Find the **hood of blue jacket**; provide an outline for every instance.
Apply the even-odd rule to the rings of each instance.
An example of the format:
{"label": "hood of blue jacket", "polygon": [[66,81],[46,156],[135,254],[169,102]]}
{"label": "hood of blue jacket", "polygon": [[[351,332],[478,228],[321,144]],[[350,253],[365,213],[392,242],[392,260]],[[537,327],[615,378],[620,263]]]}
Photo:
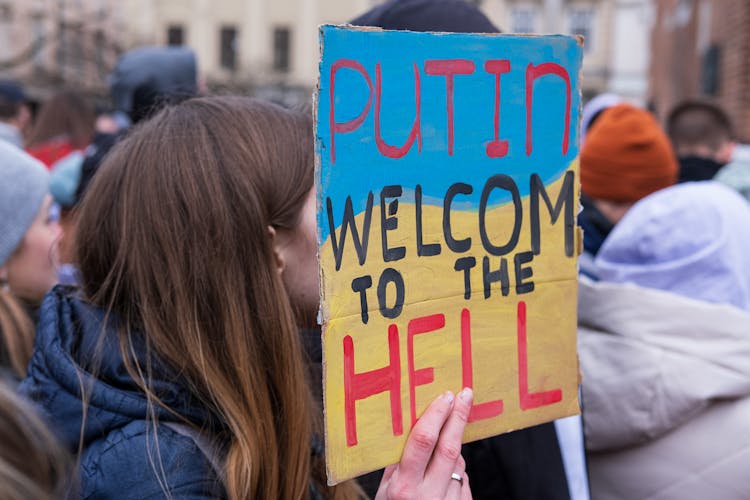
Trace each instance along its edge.
{"label": "hood of blue jacket", "polygon": [[[20,392],[36,402],[66,446],[77,451],[84,421],[83,432],[83,447],[113,430],[136,420],[145,420],[149,414],[147,399],[127,372],[118,345],[116,319],[110,315],[105,328],[105,312],[85,302],[70,288],[58,286],[47,294],[40,309],[34,352],[30,362],[28,374],[19,387]],[[211,415],[180,382],[180,376],[159,364],[154,370],[152,389],[168,406],[199,426],[211,426]],[[177,421],[175,417],[164,408],[154,407],[157,417],[163,421]],[[135,340],[135,356],[143,361],[145,348]],[[84,415],[83,394],[85,390],[88,406]]]}

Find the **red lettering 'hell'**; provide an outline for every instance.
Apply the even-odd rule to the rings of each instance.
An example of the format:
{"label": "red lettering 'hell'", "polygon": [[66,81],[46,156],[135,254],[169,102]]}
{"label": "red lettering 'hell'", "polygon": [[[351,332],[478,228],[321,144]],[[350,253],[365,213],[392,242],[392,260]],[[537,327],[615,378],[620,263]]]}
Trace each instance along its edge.
{"label": "red lettering 'hell'", "polygon": [[[356,401],[388,391],[390,395],[391,419],[393,436],[403,435],[403,423],[401,401],[401,365],[398,327],[394,324],[388,326],[388,337],[389,365],[363,373],[355,373],[353,338],[348,335],[343,338],[344,364],[345,420],[346,442],[349,447],[357,445]],[[528,382],[529,367],[528,363],[526,302],[520,301],[517,307],[518,385],[520,401],[520,408],[525,411],[562,401],[562,389],[557,389],[529,393]],[[411,425],[416,424],[416,399],[415,390],[417,386],[429,384],[434,381],[434,367],[415,368],[414,336],[439,330],[445,327],[445,317],[442,313],[418,318],[409,321],[407,329],[407,355]],[[473,368],[470,311],[464,308],[461,313],[461,358],[463,387],[473,387]],[[472,405],[468,421],[473,422],[495,417],[503,413],[503,399],[499,399]]]}
{"label": "red lettering 'hell'", "polygon": [[[461,313],[461,344],[462,366],[462,386],[465,387],[473,388],[473,366],[471,340],[470,313],[468,309],[463,309]],[[503,411],[503,400],[495,400],[482,403],[476,403],[472,406],[468,420],[470,422],[491,418],[500,415]]]}
{"label": "red lettering 'hell'", "polygon": [[556,403],[562,400],[562,391],[559,389],[529,393],[528,388],[528,366],[527,343],[527,331],[526,302],[520,301],[517,307],[517,324],[519,376],[519,386],[520,406],[522,410],[527,410]]}
{"label": "red lettering 'hell'", "polygon": [[414,364],[414,336],[420,334],[432,332],[440,329],[445,326],[445,317],[442,313],[434,315],[417,318],[408,322],[407,345],[409,380],[411,423],[413,427],[417,420],[415,388],[419,385],[425,385],[433,382],[434,378],[434,371],[432,367],[424,368],[416,370]]}
{"label": "red lettering 'hell'", "polygon": [[396,325],[390,325],[388,331],[388,342],[390,361],[387,366],[367,372],[355,373],[354,360],[354,347],[352,337],[348,335],[343,339],[344,357],[345,424],[347,446],[351,447],[357,444],[357,436],[355,402],[362,399],[390,390],[390,397],[392,428],[394,435],[401,435],[403,431],[403,423],[401,403],[401,370],[399,346],[399,335]]}

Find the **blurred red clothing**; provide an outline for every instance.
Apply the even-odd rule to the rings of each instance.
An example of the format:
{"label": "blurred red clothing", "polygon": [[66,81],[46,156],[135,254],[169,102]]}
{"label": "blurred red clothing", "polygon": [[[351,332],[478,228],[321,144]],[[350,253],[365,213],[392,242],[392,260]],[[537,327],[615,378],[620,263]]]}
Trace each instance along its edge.
{"label": "blurred red clothing", "polygon": [[70,154],[72,152],[77,150],[78,148],[73,147],[67,138],[61,137],[33,147],[25,149],[29,154],[43,163],[49,169],[59,160]]}

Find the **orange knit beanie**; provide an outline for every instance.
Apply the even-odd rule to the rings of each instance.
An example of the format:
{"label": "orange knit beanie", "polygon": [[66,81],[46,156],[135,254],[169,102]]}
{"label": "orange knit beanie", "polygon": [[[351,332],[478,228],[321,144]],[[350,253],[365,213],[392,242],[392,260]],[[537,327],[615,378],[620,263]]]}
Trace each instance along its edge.
{"label": "orange knit beanie", "polygon": [[581,186],[582,192],[592,198],[624,203],[634,202],[654,192],[672,185],[676,182],[678,174],[678,164],[670,143],[665,133],[652,115],[648,112],[628,104],[621,104],[605,110],[588,133],[581,153],[580,166]]}

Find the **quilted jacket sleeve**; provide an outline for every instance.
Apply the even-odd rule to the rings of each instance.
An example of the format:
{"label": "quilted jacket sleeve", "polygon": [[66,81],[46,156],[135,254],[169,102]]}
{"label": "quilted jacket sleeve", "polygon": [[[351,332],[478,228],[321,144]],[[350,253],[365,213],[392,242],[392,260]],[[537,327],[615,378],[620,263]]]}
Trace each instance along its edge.
{"label": "quilted jacket sleeve", "polygon": [[164,425],[159,425],[155,440],[153,427],[145,421],[136,421],[111,433],[104,439],[93,444],[84,452],[81,462],[81,480],[79,492],[73,497],[87,499],[120,499],[127,500],[172,498],[176,500],[201,500],[226,497],[216,473],[209,461],[190,437],[181,435]]}

